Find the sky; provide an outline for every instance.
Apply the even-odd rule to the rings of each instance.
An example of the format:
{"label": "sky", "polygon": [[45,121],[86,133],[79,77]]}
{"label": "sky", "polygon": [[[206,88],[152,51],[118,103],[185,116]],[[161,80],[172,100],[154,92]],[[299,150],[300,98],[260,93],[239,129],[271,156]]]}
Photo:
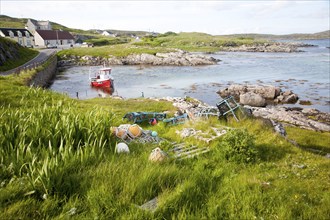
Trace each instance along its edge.
{"label": "sky", "polygon": [[330,29],[330,0],[251,0],[240,1],[236,0],[190,1],[186,0],[170,1],[166,0],[140,1],[136,0],[126,1],[114,1],[108,0],[98,1],[60,0],[56,1],[46,0],[40,1],[16,0],[0,0],[0,14],[20,18],[31,18],[39,20],[47,20],[55,22],[71,28],[86,29],[106,29],[129,30],[152,31],[162,33],[169,31],[178,32],[202,32],[217,35],[224,34],[247,33],[276,34],[307,33],[312,33],[324,31]]}

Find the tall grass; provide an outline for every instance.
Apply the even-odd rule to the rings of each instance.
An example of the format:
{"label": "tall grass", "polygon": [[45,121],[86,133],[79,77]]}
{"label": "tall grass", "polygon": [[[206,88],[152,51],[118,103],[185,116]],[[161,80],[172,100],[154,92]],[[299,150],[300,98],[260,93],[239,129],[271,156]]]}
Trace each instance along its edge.
{"label": "tall grass", "polygon": [[[72,102],[66,103],[60,101],[56,103],[46,103],[37,105],[30,107],[30,96],[36,93],[42,93],[42,91],[30,87],[22,97],[20,101],[22,104],[19,109],[8,108],[8,106],[1,106],[0,144],[2,147],[0,150],[0,161],[3,167],[11,167],[11,173],[3,173],[3,177],[10,178],[17,176],[26,176],[31,186],[31,189],[41,194],[50,194],[62,192],[61,187],[64,171],[67,167],[76,163],[85,164],[92,159],[96,160],[102,158],[104,150],[112,147],[110,135],[108,131],[112,121],[113,115],[109,112],[105,112],[95,108],[85,114],[79,113],[75,110],[75,106]],[[46,94],[42,97],[46,100]]]}

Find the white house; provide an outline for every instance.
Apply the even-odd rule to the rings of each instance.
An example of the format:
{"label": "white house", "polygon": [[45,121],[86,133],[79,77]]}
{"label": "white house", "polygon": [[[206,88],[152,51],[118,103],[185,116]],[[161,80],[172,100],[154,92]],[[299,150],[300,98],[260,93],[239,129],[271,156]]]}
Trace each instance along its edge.
{"label": "white house", "polygon": [[37,30],[52,30],[52,27],[50,22],[48,21],[39,21],[32,19],[28,19],[27,23],[26,24],[26,29],[28,29],[31,33],[35,34],[33,33]]}
{"label": "white house", "polygon": [[57,46],[64,45],[68,45],[70,46],[74,44],[74,38],[68,31],[54,30],[36,30],[35,33],[34,38],[35,36],[35,45],[43,47],[49,45]]}
{"label": "white house", "polygon": [[103,31],[101,35],[106,36],[112,37],[116,37],[117,35],[107,31]]}
{"label": "white house", "polygon": [[34,36],[26,29],[8,28],[0,28],[0,36],[3,37],[11,39],[15,41],[22,46],[29,47],[33,47],[34,45]]}

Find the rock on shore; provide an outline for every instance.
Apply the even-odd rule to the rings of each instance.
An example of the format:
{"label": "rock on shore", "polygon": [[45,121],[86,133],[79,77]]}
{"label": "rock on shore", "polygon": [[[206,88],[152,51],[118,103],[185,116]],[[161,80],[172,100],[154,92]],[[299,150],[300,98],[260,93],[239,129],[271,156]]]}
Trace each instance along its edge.
{"label": "rock on shore", "polygon": [[253,116],[267,119],[271,119],[277,121],[286,123],[302,128],[312,130],[321,131],[325,131],[330,132],[330,114],[328,113],[321,112],[315,109],[311,109],[291,108],[280,106],[275,107],[267,108],[263,108],[251,107],[252,112]]}
{"label": "rock on shore", "polygon": [[294,94],[291,90],[286,91],[282,91],[279,87],[277,87],[270,85],[247,85],[233,84],[226,88],[217,92],[222,98],[229,97],[227,96],[232,96],[243,105],[247,105],[257,107],[263,107],[267,105],[267,102],[276,103],[296,103],[298,99],[298,95]]}
{"label": "rock on shore", "polygon": [[190,53],[180,50],[175,52],[163,53],[156,53],[155,55],[142,53],[143,54],[131,54],[125,57],[116,57],[111,55],[107,58],[102,57],[84,56],[81,57],[72,55],[68,56],[64,55],[58,63],[59,66],[85,65],[139,65],[153,65],[176,66],[187,66],[208,65],[212,65],[217,64],[220,60],[207,56],[199,54],[194,54]]}

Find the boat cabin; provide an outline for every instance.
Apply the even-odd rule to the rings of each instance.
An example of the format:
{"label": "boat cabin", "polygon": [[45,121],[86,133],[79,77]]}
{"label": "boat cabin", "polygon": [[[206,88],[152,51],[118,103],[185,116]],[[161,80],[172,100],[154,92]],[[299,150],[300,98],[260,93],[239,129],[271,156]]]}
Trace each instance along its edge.
{"label": "boat cabin", "polygon": [[103,68],[99,69],[98,71],[96,71],[93,73],[90,72],[90,79],[95,79],[93,80],[97,79],[104,80],[112,78],[110,77],[111,73],[111,68]]}

